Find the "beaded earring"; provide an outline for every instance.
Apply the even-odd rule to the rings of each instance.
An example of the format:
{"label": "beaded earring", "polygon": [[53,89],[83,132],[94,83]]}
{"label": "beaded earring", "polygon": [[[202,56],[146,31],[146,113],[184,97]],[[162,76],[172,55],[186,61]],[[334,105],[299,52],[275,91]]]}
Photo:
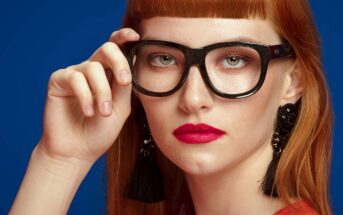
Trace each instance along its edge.
{"label": "beaded earring", "polygon": [[162,201],[164,200],[164,186],[163,177],[160,169],[156,159],[156,146],[152,136],[144,113],[141,113],[140,121],[141,125],[141,139],[143,140],[140,144],[139,148],[138,157],[132,173],[126,195],[129,199],[136,200],[143,202],[152,203]]}
{"label": "beaded earring", "polygon": [[293,104],[289,103],[279,108],[278,113],[275,131],[272,138],[273,156],[272,160],[269,165],[265,176],[261,185],[261,189],[263,190],[264,194],[275,197],[278,197],[278,193],[274,186],[276,170],[278,165],[279,160],[286,145],[290,136],[291,132],[293,129],[297,119],[299,110],[299,103]]}

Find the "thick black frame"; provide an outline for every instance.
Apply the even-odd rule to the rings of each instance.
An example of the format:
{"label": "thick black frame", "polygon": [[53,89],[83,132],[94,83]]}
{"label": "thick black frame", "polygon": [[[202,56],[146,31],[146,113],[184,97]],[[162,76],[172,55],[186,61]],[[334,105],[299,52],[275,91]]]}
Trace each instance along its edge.
{"label": "thick black frame", "polygon": [[[248,42],[227,42],[217,43],[195,49],[174,42],[158,40],[142,40],[138,41],[125,43],[125,50],[127,50],[127,59],[131,70],[133,87],[143,94],[156,97],[161,97],[168,96],[174,93],[182,87],[186,80],[191,66],[196,65],[198,66],[203,80],[208,87],[217,95],[224,98],[233,99],[245,98],[254,94],[261,88],[264,82],[268,68],[269,60],[294,56],[294,52],[290,45],[286,43],[275,45],[265,45]],[[256,85],[251,90],[237,94],[227,94],[216,89],[209,79],[205,65],[205,60],[206,56],[211,50],[223,47],[234,46],[238,46],[236,45],[250,47],[257,51],[261,60],[261,71],[259,79]],[[166,92],[155,92],[147,90],[138,84],[133,72],[133,60],[137,49],[144,45],[160,45],[172,47],[181,50],[185,57],[185,70],[182,75],[178,84],[172,89]]]}

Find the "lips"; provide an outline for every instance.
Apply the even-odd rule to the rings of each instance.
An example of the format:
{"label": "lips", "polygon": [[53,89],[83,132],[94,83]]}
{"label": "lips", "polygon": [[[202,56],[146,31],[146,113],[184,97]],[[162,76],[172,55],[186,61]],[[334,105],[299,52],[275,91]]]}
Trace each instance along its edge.
{"label": "lips", "polygon": [[199,144],[208,143],[213,141],[219,138],[223,135],[225,134],[225,132],[219,129],[213,127],[209,125],[201,123],[202,124],[192,124],[188,123],[181,126],[177,128],[173,131],[173,135],[180,141],[184,143],[191,144]]}

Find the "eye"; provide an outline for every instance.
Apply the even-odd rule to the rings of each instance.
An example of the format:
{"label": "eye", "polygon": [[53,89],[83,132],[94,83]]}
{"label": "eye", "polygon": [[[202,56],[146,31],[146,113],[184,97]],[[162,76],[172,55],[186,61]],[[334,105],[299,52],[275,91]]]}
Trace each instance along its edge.
{"label": "eye", "polygon": [[225,68],[238,69],[244,67],[247,63],[247,61],[244,57],[232,55],[233,56],[228,56],[224,58],[222,63],[224,67]]}
{"label": "eye", "polygon": [[154,55],[150,57],[150,61],[152,65],[160,67],[164,67],[172,65],[175,65],[176,63],[176,61],[172,56],[168,55],[162,54],[160,55]]}

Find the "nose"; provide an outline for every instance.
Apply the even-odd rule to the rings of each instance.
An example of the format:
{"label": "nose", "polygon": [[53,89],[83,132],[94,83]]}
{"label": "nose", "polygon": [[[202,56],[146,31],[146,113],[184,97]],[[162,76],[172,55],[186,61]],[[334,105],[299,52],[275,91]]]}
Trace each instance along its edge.
{"label": "nose", "polygon": [[179,98],[179,106],[181,110],[189,114],[197,114],[202,111],[206,111],[213,107],[214,99],[214,95],[211,91],[206,85],[201,76],[200,69],[196,66],[192,66],[189,71],[189,73],[186,81],[181,89],[181,95]]}

